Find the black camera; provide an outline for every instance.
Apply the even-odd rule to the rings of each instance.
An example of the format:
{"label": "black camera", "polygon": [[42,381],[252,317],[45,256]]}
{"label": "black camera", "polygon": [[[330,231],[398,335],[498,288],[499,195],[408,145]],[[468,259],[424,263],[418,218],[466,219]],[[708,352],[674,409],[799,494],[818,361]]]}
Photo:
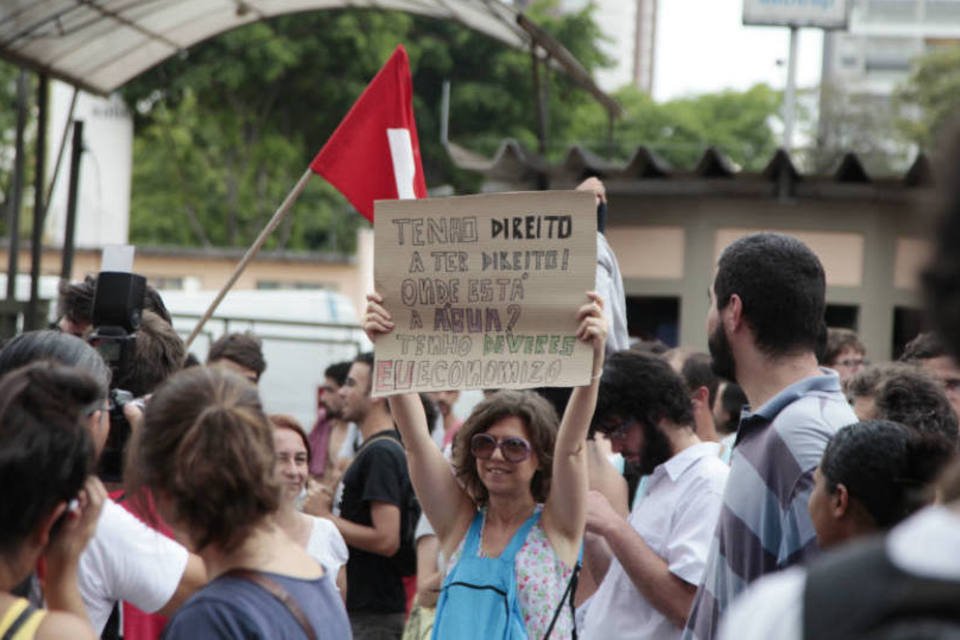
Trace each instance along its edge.
{"label": "black camera", "polygon": [[137,332],[141,321],[146,281],[143,276],[126,272],[101,272],[98,276],[94,294],[92,321],[94,330],[89,339],[90,344],[96,348],[110,368],[112,373],[109,401],[110,430],[104,450],[100,458],[98,473],[104,482],[118,482],[122,479],[123,457],[125,447],[131,432],[131,427],[124,414],[123,407],[133,400],[133,393],[116,387],[125,379],[133,357]]}

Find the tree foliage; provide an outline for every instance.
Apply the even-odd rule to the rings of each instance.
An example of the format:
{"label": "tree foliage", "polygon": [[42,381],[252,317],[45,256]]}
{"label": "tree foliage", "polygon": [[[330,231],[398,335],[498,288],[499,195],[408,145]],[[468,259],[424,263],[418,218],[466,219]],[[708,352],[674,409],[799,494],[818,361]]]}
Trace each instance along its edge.
{"label": "tree foliage", "polygon": [[757,170],[763,167],[777,147],[777,141],[770,124],[778,116],[781,100],[780,93],[761,83],[743,92],[730,90],[718,93],[680,98],[660,103],[633,87],[626,87],[614,94],[626,111],[624,117],[616,122],[612,139],[604,140],[600,137],[607,130],[606,115],[595,105],[584,105],[572,130],[572,139],[578,140],[610,157],[625,159],[641,144],[649,147],[677,168],[691,168],[709,145],[717,147],[746,170]]}
{"label": "tree foliage", "polygon": [[899,129],[909,140],[926,149],[931,149],[945,125],[955,118],[960,104],[960,47],[952,46],[936,49],[914,61],[910,75],[906,81],[896,92],[895,99],[900,114]]}
{"label": "tree foliage", "polygon": [[[0,61],[0,197],[2,201],[0,219],[0,232],[7,233],[7,213],[13,195],[17,112],[17,87],[20,69],[11,63]],[[21,220],[20,228],[22,233],[28,233],[32,225],[33,211],[33,182],[35,158],[36,118],[35,108],[36,82],[32,74],[27,74],[27,124],[24,134],[24,166]]]}
{"label": "tree foliage", "polygon": [[[529,56],[457,24],[388,11],[342,10],[291,15],[249,25],[201,44],[138,78],[124,89],[125,98],[135,107],[136,129],[131,235],[135,242],[239,246],[251,240],[372,77],[400,41],[406,45],[414,74],[415,109],[428,184],[450,183],[463,192],[477,188],[477,177],[455,171],[438,139],[442,81],[452,81],[451,137],[470,140],[515,137],[529,144],[536,138]],[[325,182],[314,179],[287,221],[267,247],[350,251],[359,216],[346,214],[348,206]],[[558,37],[590,68],[606,61],[595,44],[599,35],[589,7],[580,13],[560,14],[555,0],[543,0],[531,9],[537,20]],[[550,74],[550,117],[558,131],[571,125],[571,110],[592,99],[558,74]]]}
{"label": "tree foliage", "polygon": [[[537,145],[537,107],[529,52],[515,50],[460,25],[399,12],[364,10],[328,10],[284,16],[251,24],[203,43],[143,74],[123,90],[134,109],[136,124],[131,240],[141,244],[244,246],[250,242],[398,42],[406,45],[413,69],[414,101],[428,186],[451,184],[456,192],[474,192],[480,185],[480,176],[456,170],[439,140],[442,82],[451,81],[450,138],[476,151],[490,154],[503,138],[515,138],[533,150]],[[726,92],[658,103],[633,88],[616,93],[626,112],[609,137],[606,111],[563,74],[549,69],[541,74],[548,99],[549,158],[555,162],[570,144],[583,144],[604,155],[625,160],[639,144],[647,144],[677,167],[691,167],[709,144],[717,146],[748,170],[761,168],[777,145],[770,124],[779,109],[780,94],[761,84],[745,92]],[[357,225],[366,224],[326,182],[313,179],[282,228],[268,241],[268,248],[351,251]],[[598,46],[603,37],[594,20],[592,4],[575,13],[559,11],[559,0],[539,0],[527,8],[528,15],[563,43],[589,72],[610,63]]]}
{"label": "tree foliage", "polygon": [[889,96],[853,92],[837,84],[823,84],[819,90],[819,107],[818,121],[810,122],[811,136],[818,141],[809,158],[810,170],[821,173],[827,173],[835,170],[846,154],[855,152],[870,175],[890,175],[904,172],[909,165],[911,153],[910,146],[898,130],[896,109]]}

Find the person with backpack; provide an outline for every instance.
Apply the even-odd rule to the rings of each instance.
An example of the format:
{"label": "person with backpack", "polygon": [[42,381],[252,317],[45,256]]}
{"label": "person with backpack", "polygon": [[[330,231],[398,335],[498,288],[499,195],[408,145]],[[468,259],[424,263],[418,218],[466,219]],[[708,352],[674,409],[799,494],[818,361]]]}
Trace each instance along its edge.
{"label": "person with backpack", "polygon": [[[601,297],[589,291],[587,302],[577,310],[577,337],[593,347],[592,375],[589,385],[575,388],[558,429],[556,413],[547,401],[533,392],[503,390],[479,403],[458,432],[453,444],[453,471],[428,434],[421,402],[414,393],[389,397],[390,408],[404,441],[412,480],[425,513],[436,532],[444,557],[448,559],[434,626],[434,638],[465,640],[569,638],[574,632],[572,601],[586,518],[587,471],[585,439],[597,399],[607,329]],[[395,327],[378,294],[370,294],[362,325],[372,341]]]}
{"label": "person with backpack", "polygon": [[[0,505],[0,636],[6,640],[92,639],[97,637],[87,619],[77,584],[79,556],[93,534],[107,494],[94,472],[94,444],[87,426],[101,418],[99,410],[105,391],[94,379],[79,370],[50,363],[36,363],[7,374],[0,381],[0,476],[5,490]],[[47,609],[38,609],[25,598],[14,594],[15,587],[28,577],[42,559],[45,566],[44,589]]]}
{"label": "person with backpack", "polygon": [[[828,445],[815,475],[815,485],[809,501],[809,511],[821,549],[836,550],[806,567],[796,567],[761,580],[734,603],[721,625],[720,638],[743,640],[857,637],[865,620],[872,618],[874,624],[903,607],[912,607],[919,602],[901,598],[910,585],[917,585],[918,595],[923,593],[922,581],[909,578],[898,565],[908,569],[916,565],[921,546],[938,547],[937,527],[951,518],[947,509],[932,509],[895,530],[885,539],[872,535],[886,532],[934,501],[936,478],[956,454],[956,444],[936,434],[920,434],[901,424],[880,419],[853,424],[840,430]],[[951,557],[938,570],[951,571]],[[953,569],[960,569],[960,563],[953,562]],[[953,591],[960,597],[960,584]],[[905,541],[916,535],[917,541]]]}
{"label": "person with backpack", "polygon": [[309,513],[331,519],[348,545],[347,580],[348,587],[346,604],[354,639],[359,640],[399,640],[403,632],[408,600],[415,589],[416,551],[413,536],[420,510],[409,477],[406,458],[385,398],[372,398],[373,354],[368,352],[357,355],[339,392],[343,402],[342,419],[357,423],[363,443],[343,475],[338,515],[330,512],[331,504],[318,500]]}
{"label": "person with backpack", "polygon": [[284,532],[275,519],[282,495],[277,476],[274,431],[262,407],[256,388],[243,377],[225,368],[192,367],[173,376],[153,394],[142,423],[131,439],[125,476],[128,500],[141,501],[150,493],[162,517],[191,550],[202,557],[211,581],[176,610],[164,632],[165,640],[195,639],[339,640],[350,637],[349,622],[332,573],[326,570]]}

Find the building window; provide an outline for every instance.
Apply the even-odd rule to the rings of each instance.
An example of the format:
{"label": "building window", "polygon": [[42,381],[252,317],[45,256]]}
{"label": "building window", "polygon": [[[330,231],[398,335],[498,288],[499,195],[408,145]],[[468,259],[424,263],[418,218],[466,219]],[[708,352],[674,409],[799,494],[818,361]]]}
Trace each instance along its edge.
{"label": "building window", "polygon": [[289,282],[270,280],[258,280],[256,284],[256,289],[261,290],[336,290],[335,286],[329,283],[303,282]]}
{"label": "building window", "polygon": [[894,359],[899,358],[903,351],[905,345],[920,333],[924,331],[928,330],[923,311],[919,309],[906,307],[894,307],[894,324],[893,329],[892,352]]}
{"label": "building window", "polygon": [[847,305],[827,304],[825,312],[825,320],[828,327],[843,328],[847,328],[856,331],[858,330],[859,310],[858,306],[854,305]]}
{"label": "building window", "polygon": [[643,340],[658,340],[673,348],[678,345],[679,329],[679,312],[680,302],[678,297],[662,297],[628,296],[626,300],[627,309],[628,331],[630,336],[639,338]]}
{"label": "building window", "polygon": [[148,276],[147,279],[150,285],[159,290],[179,291],[184,289],[184,277],[160,276]]}

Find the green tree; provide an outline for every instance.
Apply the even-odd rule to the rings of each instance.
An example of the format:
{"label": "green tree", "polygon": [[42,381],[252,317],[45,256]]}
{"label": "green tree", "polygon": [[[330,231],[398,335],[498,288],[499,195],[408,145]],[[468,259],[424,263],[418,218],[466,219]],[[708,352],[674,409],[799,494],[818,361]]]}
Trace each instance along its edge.
{"label": "green tree", "polygon": [[612,141],[601,138],[607,130],[606,115],[596,104],[586,104],[577,112],[575,124],[571,128],[572,140],[577,140],[610,157],[625,160],[640,144],[649,147],[677,168],[691,168],[708,146],[716,146],[746,170],[758,170],[763,167],[777,147],[777,140],[769,123],[778,116],[781,100],[780,93],[761,83],[745,91],[728,91],[683,98],[657,103],[647,94],[633,87],[625,87],[614,94],[624,108],[625,116],[616,122]]}
{"label": "green tree", "polygon": [[915,60],[910,74],[905,82],[895,93],[895,103],[898,109],[900,130],[907,139],[926,149],[931,149],[945,124],[955,117],[960,103],[960,47],[950,46],[937,49]]}
{"label": "green tree", "polygon": [[[125,99],[135,107],[136,131],[131,237],[135,242],[238,246],[248,244],[398,42],[406,43],[414,75],[415,108],[428,184],[452,183],[459,192],[476,190],[478,177],[456,171],[438,139],[441,86],[444,80],[452,81],[451,138],[491,142],[510,135],[532,145],[536,139],[530,56],[457,24],[389,11],[343,10],[291,15],[249,25],[206,42],[148,72],[124,88]],[[364,223],[326,183],[313,180],[283,228],[269,242],[268,247],[351,251],[355,226]],[[575,14],[560,14],[557,0],[542,0],[529,9],[534,19],[561,39],[589,69],[606,62],[596,45],[599,35],[589,7]],[[561,137],[574,123],[573,111],[593,100],[559,73],[548,73],[551,128]]]}
{"label": "green tree", "polygon": [[[6,215],[13,193],[14,166],[17,110],[17,87],[20,70],[16,65],[0,60],[0,201],[0,233],[7,234],[7,224]],[[24,137],[24,168],[21,219],[20,229],[22,234],[28,234],[32,226],[33,196],[33,179],[35,172],[36,104],[36,79],[34,74],[27,74],[27,125]]]}
{"label": "green tree", "polygon": [[911,154],[910,144],[899,129],[896,108],[890,96],[851,92],[838,85],[824,84],[819,91],[819,121],[810,123],[811,133],[818,143],[810,155],[810,170],[820,173],[826,173],[836,169],[843,157],[848,153],[856,153],[870,175],[889,175],[901,173],[907,169]]}

